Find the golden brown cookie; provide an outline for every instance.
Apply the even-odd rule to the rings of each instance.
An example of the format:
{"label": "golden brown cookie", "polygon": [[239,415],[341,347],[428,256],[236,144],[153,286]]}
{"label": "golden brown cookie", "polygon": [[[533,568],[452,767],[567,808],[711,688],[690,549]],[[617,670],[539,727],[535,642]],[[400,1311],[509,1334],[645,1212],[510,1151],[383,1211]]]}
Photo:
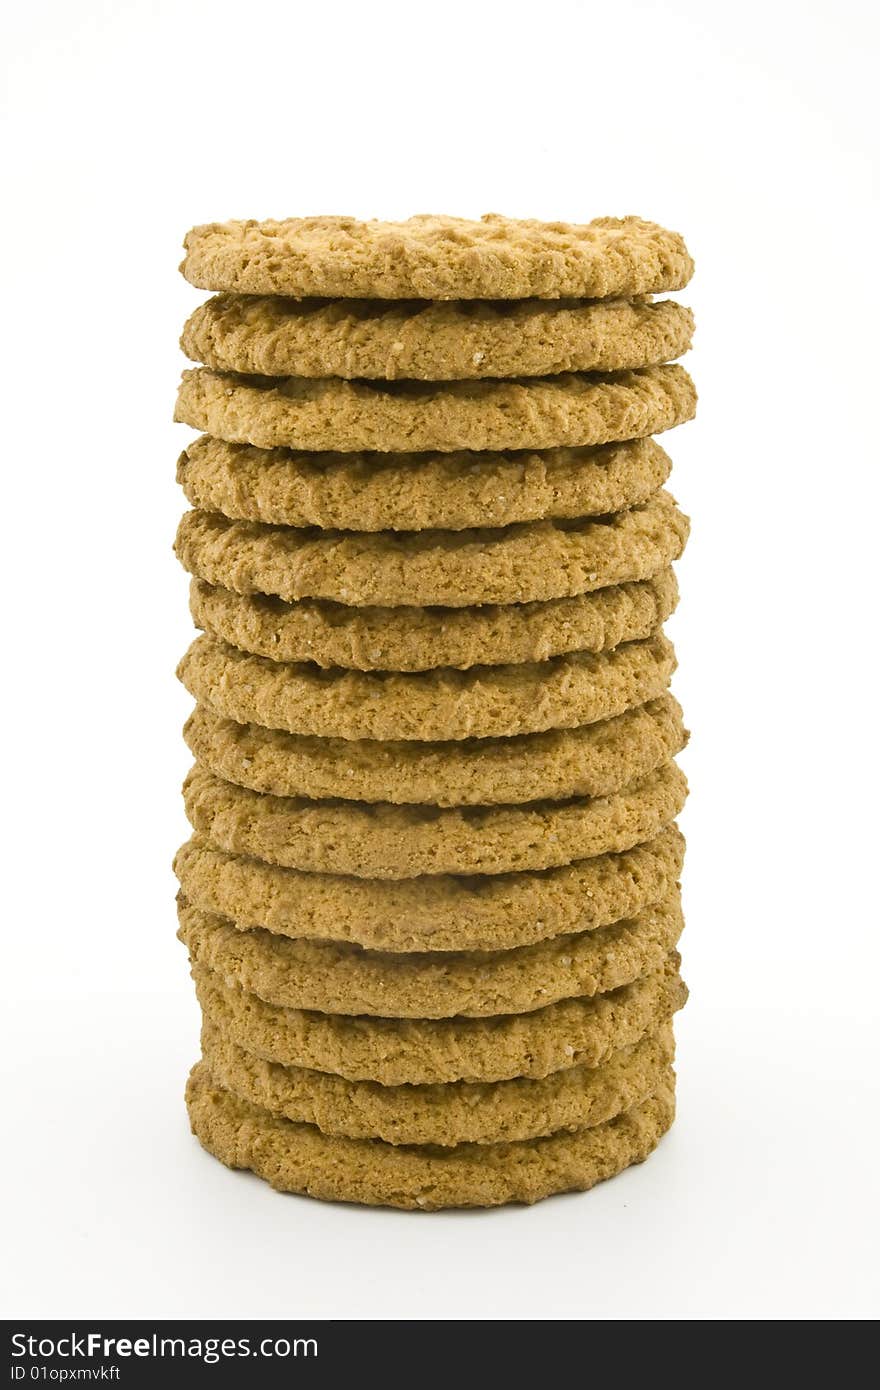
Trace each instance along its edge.
{"label": "golden brown cookie", "polygon": [[226,1039],[268,1061],[338,1074],[352,1080],[372,1080],[386,1085],[443,1083],[453,1081],[499,1081],[521,1076],[539,1078],[575,1065],[599,1066],[619,1048],[632,1044],[667,1020],[685,1001],[686,991],[678,974],[679,957],[674,951],[659,971],[609,993],[560,1001],[530,1013],[489,1018],[422,1020],[351,1017],[285,1008],[270,1004],[198,964],[191,969],[204,1015]]}
{"label": "golden brown cookie", "polygon": [[598,218],[585,224],[516,219],[488,213],[478,220],[422,213],[401,221],[360,220],[338,215],[263,221],[236,220],[193,227],[184,240],[186,255],[181,270],[190,283],[207,290],[309,297],[451,298],[602,297],[651,293],[684,288],[694,269],[682,236],[638,217]]}
{"label": "golden brown cookie", "polygon": [[636,915],[671,892],[681,872],[685,841],[673,825],[650,840],[626,851],[598,856],[557,869],[468,878],[438,875],[406,880],[375,880],[286,869],[219,849],[197,835],[180,848],[173,864],[184,895],[195,907],[233,919],[244,927],[260,927],[291,938],[348,941],[369,949],[395,952],[422,951],[501,950],[535,943],[555,936],[596,929]]}
{"label": "golden brown cookie", "polygon": [[659,968],[684,929],[677,887],[664,901],[652,905],[637,916],[606,927],[507,951],[405,954],[369,951],[347,943],[293,939],[260,929],[241,928],[228,918],[203,912],[182,898],[178,902],[179,938],[186,946],[192,962],[214,970],[225,979],[275,1005],[335,1014],[409,1018],[481,1017],[532,1011],[560,999],[605,993]]}
{"label": "golden brown cookie", "polygon": [[183,786],[186,813],[195,830],[222,850],[257,857],[267,863],[309,872],[401,880],[426,875],[478,875],[551,868],[607,853],[624,851],[655,836],[681,812],[687,786],[676,765],[669,763],[640,782],[608,797],[584,798],[509,806],[443,808],[275,797],[251,791],[216,777],[196,764]]}
{"label": "golden brown cookie", "polygon": [[202,581],[244,594],[274,595],[288,602],[311,597],[357,607],[403,607],[411,614],[415,605],[437,605],[454,608],[490,604],[517,604],[562,598],[657,576],[683,553],[690,523],[663,489],[644,504],[609,517],[571,521],[544,521],[478,531],[393,533],[335,533],[232,521],[216,513],[191,511],[182,516],[174,547],[182,566]]}
{"label": "golden brown cookie", "polygon": [[451,1082],[447,1084],[387,1086],[368,1081],[352,1081],[329,1073],[268,1062],[228,1041],[206,1020],[202,1032],[202,1055],[215,1080],[238,1098],[294,1121],[316,1125],[322,1132],[354,1138],[377,1138],[392,1144],[427,1144],[445,1146],[462,1143],[500,1143],[534,1138],[562,1130],[572,1131],[602,1123],[654,1093],[662,1072],[675,1058],[671,1023],[665,1023],[630,1046],[617,1050],[599,1067],[574,1066],[539,1079],[518,1078],[494,1083]]}
{"label": "golden brown cookie", "polygon": [[573,651],[601,651],[650,636],[673,612],[678,600],[678,587],[671,567],[649,580],[613,586],[588,594],[536,603],[460,608],[356,608],[321,600],[306,599],[291,603],[268,595],[242,595],[192,579],[189,606],[196,626],[244,651],[285,662],[311,661],[323,667],[410,672],[446,666],[464,670],[476,664],[497,665],[539,661]]}
{"label": "golden brown cookie", "polygon": [[218,370],[272,376],[437,380],[543,376],[566,372],[615,371],[668,362],[682,355],[690,346],[694,326],[691,311],[673,301],[610,299],[595,301],[566,300],[550,302],[538,300],[445,302],[361,300],[307,300],[268,296],[224,294],[201,304],[185,325],[179,345],[190,359]]}
{"label": "golden brown cookie", "polygon": [[657,293],[684,288],[693,273],[693,263],[681,235],[638,217],[598,218],[585,224],[516,219],[488,213],[478,220],[422,213],[403,221],[360,221],[351,217],[327,216],[260,221],[238,220],[196,226],[186,235],[182,273],[190,283],[204,290],[307,297],[330,297],[456,299],[599,298]]}
{"label": "golden brown cookie", "polygon": [[346,381],[334,377],[321,379],[252,377],[197,367],[183,372],[174,419],[229,442],[319,451],[403,453],[425,451],[492,450],[537,450],[595,445],[653,435],[692,419],[697,405],[694,385],[685,369],[675,363],[613,374],[564,374],[552,377],[443,383]]}
{"label": "golden brown cookie", "polygon": [[512,1202],[533,1203],[557,1192],[582,1191],[645,1159],[671,1125],[674,1117],[674,1076],[670,1068],[654,1095],[601,1125],[533,1140],[504,1144],[460,1145],[449,1148],[386,1145],[380,1140],[360,1140],[327,1135],[312,1125],[298,1124],[241,1101],[216,1083],[203,1061],[192,1070],[187,1086],[186,1098],[192,1129],[202,1146],[229,1167],[249,1169],[280,1191],[300,1193],[321,1199],[409,1209],[435,1210],[459,1207],[492,1207]]}
{"label": "golden brown cookie", "polygon": [[206,635],[196,638],[178,667],[178,676],[193,697],[239,723],[255,723],[290,733],[344,739],[441,741],[515,735],[555,728],[568,728],[614,717],[665,693],[676,665],[672,645],[660,632],[650,639],[624,644],[608,653],[570,653],[541,663],[522,663],[510,666],[475,666],[464,672],[446,668],[417,673],[371,672],[328,670],[304,663],[283,664],[248,654]]}
{"label": "golden brown cookie", "polygon": [[192,506],[237,520],[363,532],[494,527],[549,518],[572,518],[609,514],[642,503],[667,481],[672,463],[667,454],[654,439],[646,438],[588,448],[506,453],[467,452],[406,454],[295,452],[284,448],[262,449],[202,435],[187,447],[178,460],[177,478]]}
{"label": "golden brown cookie", "polygon": [[217,776],[253,790],[278,796],[442,806],[512,804],[586,796],[607,796],[648,775],[684,748],[687,739],[678,702],[668,694],[609,720],[564,730],[502,738],[431,743],[411,741],[343,740],[293,735],[223,718],[206,705],[197,705],[184,728],[184,738],[197,761]]}

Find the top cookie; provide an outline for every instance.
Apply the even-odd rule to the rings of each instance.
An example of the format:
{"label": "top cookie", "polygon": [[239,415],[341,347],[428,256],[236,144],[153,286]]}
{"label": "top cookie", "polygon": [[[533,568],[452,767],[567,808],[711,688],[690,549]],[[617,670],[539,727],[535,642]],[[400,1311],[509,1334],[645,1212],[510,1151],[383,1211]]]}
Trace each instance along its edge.
{"label": "top cookie", "polygon": [[682,236],[638,217],[600,218],[584,225],[509,219],[492,213],[479,221],[423,214],[401,222],[368,221],[332,216],[263,221],[232,221],[195,226],[186,236],[182,273],[191,284],[206,290],[305,297],[462,299],[587,298],[648,294],[684,288],[694,269]]}

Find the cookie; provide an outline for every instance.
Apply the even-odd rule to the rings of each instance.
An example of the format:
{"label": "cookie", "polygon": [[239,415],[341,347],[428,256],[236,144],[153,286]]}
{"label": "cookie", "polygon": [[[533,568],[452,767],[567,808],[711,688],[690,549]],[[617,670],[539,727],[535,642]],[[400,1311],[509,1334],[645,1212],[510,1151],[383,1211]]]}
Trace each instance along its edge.
{"label": "cookie", "polygon": [[676,609],[679,589],[671,567],[652,579],[614,586],[588,594],[544,602],[463,608],[356,608],[325,601],[306,599],[291,603],[267,595],[242,595],[192,579],[189,606],[196,626],[242,650],[280,662],[310,661],[321,667],[409,672],[446,667],[465,669],[477,664],[498,665],[540,661],[573,651],[601,651],[650,636]]}
{"label": "cookie", "polygon": [[671,1024],[667,1022],[629,1047],[619,1049],[600,1067],[574,1066],[539,1079],[515,1079],[492,1083],[455,1082],[431,1085],[384,1086],[370,1081],[353,1082],[332,1074],[269,1062],[236,1046],[207,1021],[202,1030],[202,1056],[216,1082],[240,1099],[288,1119],[317,1126],[322,1132],[354,1138],[381,1139],[387,1143],[449,1146],[462,1143],[495,1143],[529,1139],[564,1130],[571,1131],[600,1124],[650,1096],[675,1056]]}
{"label": "cookie", "polygon": [[180,521],[174,549],[183,567],[201,581],[243,594],[273,595],[290,602],[310,597],[354,607],[402,607],[411,613],[414,606],[435,605],[453,608],[499,604],[506,605],[558,599],[657,576],[682,554],[690,525],[669,494],[661,490],[642,505],[601,519],[533,522],[483,530],[362,533],[320,532],[231,520],[215,513],[188,511]]}
{"label": "cookie", "polygon": [[436,380],[545,376],[566,372],[616,371],[669,362],[689,349],[694,327],[692,312],[676,302],[617,299],[594,301],[429,302],[362,300],[326,301],[226,294],[203,303],[186,322],[179,345],[189,358],[217,370],[271,376]]}
{"label": "cookie", "polygon": [[195,226],[186,236],[182,273],[190,283],[204,290],[306,297],[462,299],[587,298],[649,294],[684,288],[693,273],[693,264],[681,235],[637,217],[600,218],[584,224],[514,219],[490,213],[478,220],[421,214],[402,221],[360,221],[351,217],[327,216],[262,221],[241,220]]}
{"label": "cookie", "polygon": [[417,673],[371,672],[327,670],[305,663],[284,664],[248,654],[204,634],[195,640],[179,665],[177,674],[193,698],[208,703],[216,712],[239,723],[253,723],[291,733],[343,739],[443,741],[514,735],[575,726],[612,718],[665,693],[676,665],[672,645],[661,632],[651,638],[622,645],[607,653],[571,653],[541,662],[502,666],[475,666],[464,672],[447,668]]}
{"label": "cookie", "polygon": [[202,912],[182,898],[178,903],[179,938],[187,948],[191,962],[213,970],[225,980],[275,1005],[330,1014],[422,1019],[493,1016],[529,1012],[561,999],[606,993],[658,969],[677,942],[683,928],[679,894],[676,888],[666,900],[611,926],[500,952],[395,954],[367,951],[347,943],[310,941],[275,935],[263,929],[241,929],[227,918]]}
{"label": "cookie", "polygon": [[438,875],[407,880],[375,880],[286,869],[222,850],[196,835],[179,850],[173,865],[185,897],[199,909],[233,919],[244,927],[262,927],[290,938],[347,941],[374,950],[397,952],[421,951],[500,950],[527,945],[556,936],[600,928],[635,915],[665,897],[675,885],[682,868],[684,841],[676,827],[669,826],[652,839],[629,850],[593,857],[557,869],[468,878]]}
{"label": "cookie", "polygon": [[304,453],[281,448],[260,449],[203,435],[188,446],[178,460],[177,479],[192,506],[237,520],[363,532],[494,527],[549,518],[572,518],[609,514],[641,503],[666,482],[672,465],[668,455],[654,439],[646,438],[588,448],[506,453],[463,452],[414,454]]}
{"label": "cookie", "polygon": [[252,377],[200,368],[185,370],[178,393],[174,419],[229,442],[307,450],[401,452],[477,450],[534,450],[595,445],[657,434],[694,417],[696,392],[688,373],[680,365],[662,365],[613,374],[563,374],[551,377],[445,383],[350,381],[329,377],[320,379]]}
{"label": "cookie", "polygon": [[372,1080],[385,1085],[432,1084],[454,1081],[499,1081],[521,1076],[539,1078],[578,1064],[597,1066],[607,1061],[614,1051],[639,1040],[647,1031],[653,1031],[684,1003],[686,992],[677,972],[680,958],[673,952],[661,970],[609,993],[557,1002],[530,1013],[489,1018],[422,1020],[351,1017],[285,1008],[267,1003],[202,966],[193,965],[192,974],[204,1016],[230,1041],[265,1060],[337,1074],[352,1080]]}
{"label": "cookie", "polygon": [[674,1076],[670,1067],[654,1095],[605,1123],[571,1133],[564,1131],[539,1139],[500,1144],[460,1145],[448,1149],[384,1144],[381,1140],[361,1140],[326,1135],[314,1126],[295,1123],[240,1100],[216,1084],[204,1063],[197,1064],[189,1078],[186,1097],[192,1131],[204,1148],[230,1168],[249,1169],[280,1191],[297,1193],[321,1199],[409,1209],[433,1210],[467,1207],[492,1207],[514,1202],[530,1204],[556,1193],[585,1190],[647,1158],[674,1120]]}
{"label": "cookie", "polygon": [[612,794],[651,773],[685,747],[686,738],[679,704],[668,694],[609,720],[564,730],[502,738],[430,743],[414,741],[343,740],[293,735],[252,724],[239,724],[217,714],[207,705],[197,705],[184,728],[184,738],[197,761],[215,775],[249,789],[278,796],[440,806],[510,804]]}
{"label": "cookie", "polygon": [[306,872],[401,880],[427,875],[480,875],[549,868],[612,852],[621,852],[657,835],[683,809],[686,781],[674,764],[667,764],[641,782],[607,797],[533,803],[522,806],[435,808],[277,797],[256,793],[220,779],[196,764],[187,777],[183,788],[185,811],[196,832],[226,852],[251,856],[272,864]]}

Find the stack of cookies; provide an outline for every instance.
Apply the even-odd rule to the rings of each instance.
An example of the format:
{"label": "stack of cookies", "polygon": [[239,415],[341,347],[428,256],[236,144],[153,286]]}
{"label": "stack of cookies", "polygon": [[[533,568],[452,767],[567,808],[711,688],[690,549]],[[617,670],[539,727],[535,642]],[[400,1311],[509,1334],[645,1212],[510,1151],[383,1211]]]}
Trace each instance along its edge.
{"label": "stack of cookies", "polygon": [[678,358],[691,344],[691,312],[658,294],[685,286],[693,266],[680,236],[636,218],[546,224],[488,217],[478,222],[431,216],[390,224],[338,218],[208,224],[187,235],[183,275],[214,295],[186,323],[181,345],[198,367],[184,372],[175,418],[202,432],[180,457],[178,477],[189,503],[175,547],[192,580],[191,605],[198,635],[178,671],[197,703],[184,732],[196,762],[183,788],[193,836],[177,855],[180,925],[203,1014],[202,1057],[190,1076],[186,1098],[194,1134],[222,1163],[256,1172],[278,1188],[324,1198],[425,1209],[521,1202],[591,1185],[646,1157],[674,1118],[672,1016],[686,998],[679,971],[681,837],[675,825],[687,788],[674,759],[686,741],[680,709],[668,688],[676,660],[661,627],[678,600],[673,570],[689,526],[665,487],[671,460],[653,436],[692,418],[696,393]]}

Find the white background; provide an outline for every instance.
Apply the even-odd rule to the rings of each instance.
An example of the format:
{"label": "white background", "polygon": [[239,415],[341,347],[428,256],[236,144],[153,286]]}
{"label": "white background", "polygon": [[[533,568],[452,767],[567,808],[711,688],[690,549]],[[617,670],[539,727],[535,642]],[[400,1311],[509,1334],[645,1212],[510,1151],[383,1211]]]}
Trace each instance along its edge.
{"label": "white background", "polygon": [[[339,4],[32,0],[7,14],[3,257],[2,561],[5,573],[3,980],[3,1195],[10,1205],[5,1315],[552,1319],[855,1318],[876,1314],[877,986],[876,661],[878,237],[876,174],[876,6],[851,0],[556,4]],[[187,833],[177,789],[189,762],[178,732],[190,704],[171,672],[190,637],[186,582],[169,549],[180,509],[173,464],[188,432],[171,424],[180,325],[200,297],[176,274],[183,232],[199,220],[337,212],[394,217],[425,210],[477,215],[488,210],[554,219],[637,212],[685,232],[699,268],[685,299],[698,313],[698,346],[687,362],[702,392],[698,421],[670,437],[676,494],[695,522],[673,632],[681,663],[675,686],[691,725],[685,961],[693,998],[679,1023],[680,1116],[653,1160],[589,1194],[493,1213],[416,1216],[285,1198],[207,1158],[190,1137],[180,1094],[199,1034],[183,948],[176,942],[170,855]]]}

